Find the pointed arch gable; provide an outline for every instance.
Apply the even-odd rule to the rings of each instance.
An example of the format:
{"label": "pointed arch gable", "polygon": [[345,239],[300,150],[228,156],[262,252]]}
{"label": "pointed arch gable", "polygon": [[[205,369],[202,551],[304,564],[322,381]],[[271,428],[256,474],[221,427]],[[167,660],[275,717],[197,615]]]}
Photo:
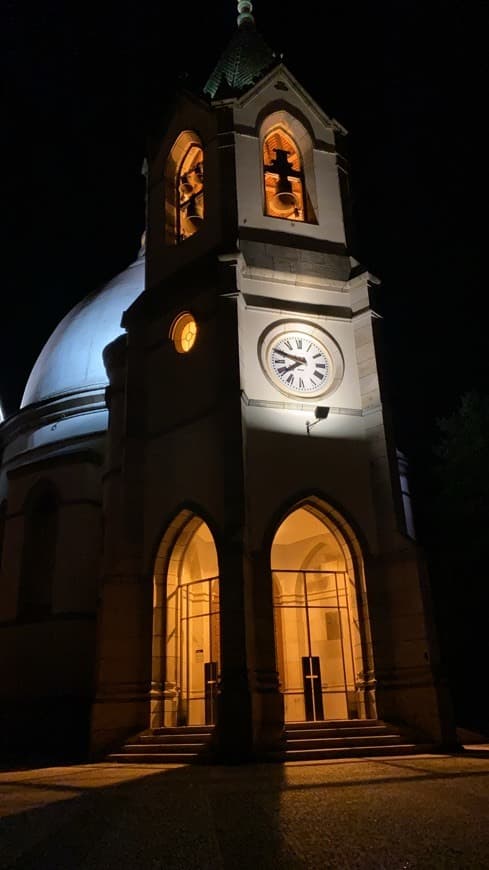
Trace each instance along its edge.
{"label": "pointed arch gable", "polygon": [[307,507],[329,521],[339,530],[343,529],[346,539],[351,544],[353,557],[360,562],[366,562],[370,555],[370,549],[365,536],[354,519],[345,508],[329,495],[317,490],[305,492],[297,492],[292,495],[275,510],[264,532],[263,539],[263,545],[266,551],[269,552],[277,529],[288,515],[300,507]]}
{"label": "pointed arch gable", "polygon": [[148,578],[167,570],[169,558],[173,547],[178,538],[193,519],[197,518],[208,526],[215,542],[219,554],[220,530],[212,515],[200,504],[189,500],[185,500],[169,513],[162,524],[152,548],[150,557],[151,561],[148,567]]}

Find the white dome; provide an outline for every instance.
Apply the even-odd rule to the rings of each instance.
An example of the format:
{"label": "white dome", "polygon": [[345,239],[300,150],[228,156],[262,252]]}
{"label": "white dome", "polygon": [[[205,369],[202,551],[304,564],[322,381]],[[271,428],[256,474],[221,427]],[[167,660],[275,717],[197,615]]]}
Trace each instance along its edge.
{"label": "white dome", "polygon": [[71,310],[58,325],[41,352],[30,374],[21,402],[22,408],[46,399],[79,390],[106,386],[108,382],[102,355],[104,347],[125,331],[120,327],[123,313],[141,293],[144,288],[145,262],[142,256],[101,289],[91,294]]}

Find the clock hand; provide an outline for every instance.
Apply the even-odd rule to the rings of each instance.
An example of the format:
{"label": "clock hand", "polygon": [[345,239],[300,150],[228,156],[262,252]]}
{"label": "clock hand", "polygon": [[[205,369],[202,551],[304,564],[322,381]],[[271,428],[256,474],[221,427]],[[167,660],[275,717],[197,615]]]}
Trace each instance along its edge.
{"label": "clock hand", "polygon": [[299,364],[303,364],[307,363],[305,358],[296,356],[284,351],[275,349],[275,353],[276,353],[291,359],[295,361]]}

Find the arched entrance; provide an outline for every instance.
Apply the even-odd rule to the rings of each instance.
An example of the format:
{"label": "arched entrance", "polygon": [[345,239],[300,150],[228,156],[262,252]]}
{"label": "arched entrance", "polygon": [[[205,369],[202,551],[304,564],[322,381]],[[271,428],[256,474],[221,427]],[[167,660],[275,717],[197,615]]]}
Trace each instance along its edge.
{"label": "arched entrance", "polygon": [[271,549],[275,635],[278,669],[284,700],[286,721],[300,721],[359,718],[365,715],[363,700],[362,683],[366,671],[358,607],[357,575],[350,547],[343,533],[332,519],[311,504],[296,509],[287,516],[276,532]]}
{"label": "arched entrance", "polygon": [[[163,719],[165,725],[210,725],[216,722],[217,683],[220,667],[219,581],[217,553],[213,537],[208,525],[200,518],[185,512],[173,525],[163,540],[156,564],[166,568],[160,573],[155,572],[154,658],[163,664],[165,701]],[[173,540],[168,557],[164,560],[162,551],[170,535]],[[180,527],[175,539],[175,526]]]}

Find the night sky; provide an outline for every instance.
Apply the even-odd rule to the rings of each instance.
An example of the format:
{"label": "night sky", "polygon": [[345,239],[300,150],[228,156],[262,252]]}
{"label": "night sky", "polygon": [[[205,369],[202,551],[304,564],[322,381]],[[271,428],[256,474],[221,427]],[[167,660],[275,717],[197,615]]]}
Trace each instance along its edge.
{"label": "night sky", "polygon": [[[463,393],[473,386],[485,389],[483,313],[487,313],[487,292],[481,280],[483,233],[488,221],[478,215],[479,180],[482,166],[483,78],[485,26],[482,3],[456,2],[311,2],[257,2],[253,5],[257,25],[273,49],[325,111],[348,128],[357,242],[354,255],[382,281],[375,305],[382,316],[388,379],[394,408],[397,443],[415,463],[425,461],[438,416],[452,412]],[[4,89],[2,132],[6,153],[2,183],[4,258],[0,332],[0,398],[7,416],[15,412],[33,362],[58,321],[79,300],[127,266],[136,257],[143,228],[144,188],[141,170],[147,135],[154,129],[176,84],[202,86],[235,27],[236,7],[232,0],[178,4],[169,13],[166,2],[113,3],[75,10],[64,0],[47,0],[43,4],[4,2],[1,22]]]}

